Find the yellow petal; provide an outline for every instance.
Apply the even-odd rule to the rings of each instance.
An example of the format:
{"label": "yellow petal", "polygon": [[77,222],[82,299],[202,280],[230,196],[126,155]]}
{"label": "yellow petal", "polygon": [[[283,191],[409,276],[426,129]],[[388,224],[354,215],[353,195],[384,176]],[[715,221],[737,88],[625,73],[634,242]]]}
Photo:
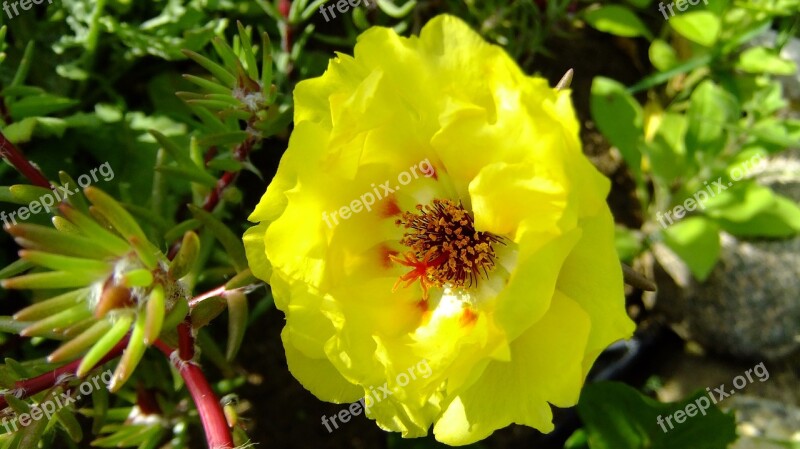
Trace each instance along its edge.
{"label": "yellow petal", "polygon": [[546,433],[553,430],[551,409],[548,402],[561,407],[573,406],[577,401],[583,380],[583,353],[591,326],[589,316],[569,297],[559,294],[553,298],[552,304],[546,315],[511,344],[511,362],[491,361],[479,379],[465,391],[453,392],[455,396],[434,426],[434,432],[438,441],[451,445],[465,445],[481,440],[497,429],[516,423],[536,428]]}

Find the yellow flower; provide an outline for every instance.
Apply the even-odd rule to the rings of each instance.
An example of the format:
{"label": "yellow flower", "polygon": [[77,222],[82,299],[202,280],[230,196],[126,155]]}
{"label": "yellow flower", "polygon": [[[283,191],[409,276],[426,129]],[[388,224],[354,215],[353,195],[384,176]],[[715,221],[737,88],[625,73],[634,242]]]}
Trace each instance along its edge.
{"label": "yellow flower", "polygon": [[361,401],[381,427],[408,437],[426,435],[432,423],[437,440],[453,445],[473,443],[514,422],[548,432],[553,429],[550,404],[565,408],[576,403],[586,374],[599,353],[613,341],[631,336],[634,326],[625,313],[621,269],[614,246],[613,220],[605,201],[610,184],[582,155],[575,115],[567,91],[556,91],[542,78],[526,76],[501,48],[488,44],[456,17],[439,16],[425,26],[419,37],[402,38],[389,29],[374,27],[360,36],[353,57],[339,54],[321,77],[300,82],[295,91],[295,129],[275,177],[249,220],[261,223],[247,231],[244,238],[252,271],[271,284],[277,307],[287,315],[282,337],[291,373],[309,390],[323,400],[341,403]]}

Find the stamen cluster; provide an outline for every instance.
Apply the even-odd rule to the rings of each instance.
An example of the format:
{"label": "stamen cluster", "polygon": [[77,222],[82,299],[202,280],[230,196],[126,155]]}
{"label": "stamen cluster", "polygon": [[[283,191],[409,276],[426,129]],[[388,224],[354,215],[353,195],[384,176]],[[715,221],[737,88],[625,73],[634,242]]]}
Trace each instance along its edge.
{"label": "stamen cluster", "polygon": [[416,205],[417,213],[405,212],[395,223],[409,230],[401,240],[402,244],[410,248],[414,256],[425,264],[425,274],[415,271],[423,283],[441,286],[448,283],[454,287],[471,287],[477,284],[481,276],[488,277],[495,265],[496,255],[493,246],[494,242],[503,244],[503,238],[488,232],[480,232],[475,230],[473,217],[465,210],[462,204],[449,200],[434,199],[431,205]]}

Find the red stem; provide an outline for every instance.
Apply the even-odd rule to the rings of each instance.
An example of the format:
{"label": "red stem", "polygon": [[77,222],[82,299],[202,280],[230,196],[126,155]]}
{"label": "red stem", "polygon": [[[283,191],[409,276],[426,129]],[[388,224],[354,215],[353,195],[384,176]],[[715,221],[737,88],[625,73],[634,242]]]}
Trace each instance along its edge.
{"label": "red stem", "polygon": [[[219,180],[214,188],[205,199],[203,206],[203,209],[208,212],[212,212],[219,202],[223,191],[232,184],[237,178],[238,172],[225,172]],[[246,140],[237,146],[233,154],[235,161],[244,161],[247,157],[252,149],[256,141],[255,137],[249,136]]]}
{"label": "red stem", "polygon": [[41,171],[30,163],[20,150],[18,150],[0,131],[0,156],[4,157],[13,166],[21,173],[30,180],[31,183],[44,188],[51,189],[51,185],[47,178],[41,172]]}
{"label": "red stem", "polygon": [[[21,390],[23,393],[20,399],[24,399],[55,386],[59,378],[65,374],[70,374],[74,376],[83,359],[84,358],[80,358],[50,372],[28,379],[22,380],[15,382],[15,389]],[[117,357],[119,357],[127,346],[130,336],[126,336],[118,343],[100,360],[96,366],[101,365]],[[0,409],[7,408],[8,404],[5,398],[0,396]]]}
{"label": "red stem", "polygon": [[194,340],[191,331],[191,326],[190,315],[187,315],[184,321],[179,324],[177,329],[178,337],[178,349],[181,360],[190,361],[194,358]]}
{"label": "red stem", "polygon": [[[222,407],[216,395],[207,381],[201,369],[191,361],[173,359],[173,363],[180,373],[195,403],[204,428],[209,449],[229,449],[234,447],[232,436]],[[157,339],[154,345],[167,356],[171,359],[174,349]]]}

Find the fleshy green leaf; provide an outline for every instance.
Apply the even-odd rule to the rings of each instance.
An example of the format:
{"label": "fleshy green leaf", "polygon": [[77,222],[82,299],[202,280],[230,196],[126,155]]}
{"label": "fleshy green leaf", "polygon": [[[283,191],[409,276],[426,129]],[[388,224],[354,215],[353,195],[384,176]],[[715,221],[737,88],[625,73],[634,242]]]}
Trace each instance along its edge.
{"label": "fleshy green leaf", "polygon": [[659,39],[654,39],[649,48],[649,58],[654,67],[661,71],[665,71],[678,65],[679,60],[676,52],[666,41]]}
{"label": "fleshy green leaf", "polygon": [[714,156],[723,150],[727,142],[726,126],[729,121],[739,116],[739,108],[737,102],[730,94],[709,80],[700,84],[691,95],[690,104],[687,115],[688,127],[685,139],[687,154],[703,153]]}
{"label": "fleshy green leaf", "polygon": [[751,73],[764,73],[780,75],[790,75],[796,72],[797,68],[796,64],[792,61],[781,58],[776,51],[762,47],[755,47],[746,50],[741,54],[736,67],[741,70]]}
{"label": "fleshy green leaf", "polygon": [[720,254],[721,249],[718,226],[709,219],[702,217],[689,217],[675,223],[667,228],[664,232],[664,241],[686,264],[694,276],[701,281],[705,280],[715,266]]}
{"label": "fleshy green leaf", "polygon": [[677,33],[692,41],[705,46],[710,47],[717,41],[721,27],[719,17],[708,11],[695,11],[691,12],[685,12],[670,18],[669,23]]}
{"label": "fleshy green leaf", "polygon": [[603,382],[587,385],[582,392],[577,411],[585,425],[589,444],[592,449],[726,449],[730,443],[736,440],[735,421],[733,414],[725,414],[715,407],[704,391],[700,391],[683,401],[676,403],[660,403],[640,394],[637,390],[620,383]]}
{"label": "fleshy green leaf", "polygon": [[586,21],[593,27],[601,31],[624,37],[631,37],[644,36],[652,40],[652,34],[646,26],[629,8],[619,5],[608,5],[595,9],[587,10],[585,17]]}
{"label": "fleshy green leaf", "polygon": [[228,335],[226,351],[226,359],[232,362],[238,352],[244,337],[247,326],[249,310],[247,298],[245,294],[240,291],[233,291],[226,294],[227,305],[228,309]]}
{"label": "fleshy green leaf", "polygon": [[77,377],[83,377],[107,354],[113,349],[113,347],[123,339],[129,330],[133,321],[133,316],[129,313],[119,314],[112,327],[89,351],[83,358],[76,372]]}
{"label": "fleshy green leaf", "polygon": [[625,89],[623,85],[612,79],[597,76],[592,83],[590,108],[592,116],[598,128],[620,152],[631,170],[639,174],[641,163],[641,154],[638,149],[638,145],[643,136],[643,112],[641,106]]}
{"label": "fleshy green leaf", "polygon": [[[711,217],[742,223],[748,221],[758,214],[771,208],[775,203],[775,196],[771,189],[759,185],[754,182],[743,182],[735,184],[718,180],[713,183],[712,190],[716,194],[704,203],[706,208],[706,214]],[[720,192],[721,188],[728,189]]]}

